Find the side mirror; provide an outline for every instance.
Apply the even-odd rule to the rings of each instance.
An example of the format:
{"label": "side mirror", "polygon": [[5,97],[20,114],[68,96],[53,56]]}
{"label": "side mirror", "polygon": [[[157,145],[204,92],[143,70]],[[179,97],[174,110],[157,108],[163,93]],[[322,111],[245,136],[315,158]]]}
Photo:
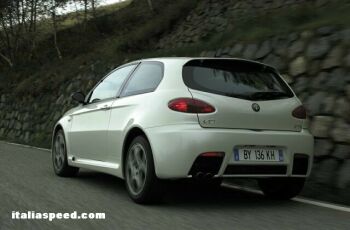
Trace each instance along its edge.
{"label": "side mirror", "polygon": [[72,99],[76,101],[81,104],[84,104],[85,102],[85,95],[81,92],[76,92],[72,94]]}

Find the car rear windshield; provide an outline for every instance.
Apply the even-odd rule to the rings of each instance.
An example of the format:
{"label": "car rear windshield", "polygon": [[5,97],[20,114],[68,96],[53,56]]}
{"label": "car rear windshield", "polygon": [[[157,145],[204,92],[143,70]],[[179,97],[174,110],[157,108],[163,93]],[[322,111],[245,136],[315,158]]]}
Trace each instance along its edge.
{"label": "car rear windshield", "polygon": [[294,95],[290,89],[280,77],[275,70],[262,64],[243,60],[217,59],[195,59],[197,60],[192,60],[185,64],[183,68],[183,78],[184,82],[189,88],[201,91],[237,98],[252,100],[270,100],[294,97]]}

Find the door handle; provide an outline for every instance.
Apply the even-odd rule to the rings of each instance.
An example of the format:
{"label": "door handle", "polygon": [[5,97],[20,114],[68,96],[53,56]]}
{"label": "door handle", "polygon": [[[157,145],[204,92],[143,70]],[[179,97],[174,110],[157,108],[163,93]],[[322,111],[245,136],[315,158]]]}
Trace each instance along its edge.
{"label": "door handle", "polygon": [[109,110],[112,108],[110,106],[106,105],[105,105],[99,109],[102,110],[106,110],[104,111]]}

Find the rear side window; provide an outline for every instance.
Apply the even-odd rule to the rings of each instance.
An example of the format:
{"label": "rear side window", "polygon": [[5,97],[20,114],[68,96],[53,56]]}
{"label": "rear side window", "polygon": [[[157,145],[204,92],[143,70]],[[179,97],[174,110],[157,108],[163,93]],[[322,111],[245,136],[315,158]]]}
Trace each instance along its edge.
{"label": "rear side window", "polygon": [[163,75],[163,64],[159,62],[144,62],[139,65],[139,66],[135,71],[131,78],[125,87],[123,91],[122,96],[127,96],[152,92],[157,88],[162,79]]}
{"label": "rear side window", "polygon": [[189,88],[201,91],[237,98],[252,100],[269,100],[293,97],[294,96],[292,92],[289,88],[274,70],[261,64],[240,60],[207,59],[189,61],[183,68],[183,78],[184,82]]}

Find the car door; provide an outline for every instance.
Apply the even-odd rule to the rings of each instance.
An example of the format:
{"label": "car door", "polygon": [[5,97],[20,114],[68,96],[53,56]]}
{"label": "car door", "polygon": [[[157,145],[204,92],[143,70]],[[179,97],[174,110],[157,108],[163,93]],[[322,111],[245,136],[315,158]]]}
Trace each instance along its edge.
{"label": "car door", "polygon": [[142,112],[147,105],[146,103],[150,103],[152,99],[152,93],[159,85],[163,77],[164,68],[163,63],[154,61],[144,61],[136,69],[125,85],[118,99],[114,101],[112,105],[110,122],[108,134],[109,148],[108,161],[114,163],[120,163],[121,161],[123,142],[125,138],[126,132],[134,123],[137,123],[139,118],[143,116]]}
{"label": "car door", "polygon": [[81,108],[73,113],[71,119],[72,125],[69,133],[70,141],[70,152],[75,158],[80,159],[104,161],[105,159],[107,139],[107,133],[111,110],[111,106],[131,72],[133,71],[136,65],[129,65],[117,69],[109,74],[102,80],[97,85],[90,93],[87,100],[87,104],[82,106]]}

